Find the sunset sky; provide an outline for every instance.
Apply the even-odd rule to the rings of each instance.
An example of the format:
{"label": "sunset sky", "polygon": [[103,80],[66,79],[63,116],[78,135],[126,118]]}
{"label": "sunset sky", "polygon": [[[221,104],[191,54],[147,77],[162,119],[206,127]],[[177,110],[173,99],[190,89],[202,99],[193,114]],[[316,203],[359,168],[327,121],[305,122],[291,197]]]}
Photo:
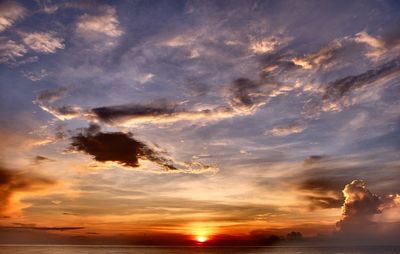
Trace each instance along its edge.
{"label": "sunset sky", "polygon": [[82,1],[0,1],[0,243],[28,242],[119,243],[146,244],[226,241],[237,239],[249,242],[274,235],[284,237],[293,230],[307,238],[352,239],[368,239],[393,243],[400,238],[400,159],[400,1],[176,1]]}

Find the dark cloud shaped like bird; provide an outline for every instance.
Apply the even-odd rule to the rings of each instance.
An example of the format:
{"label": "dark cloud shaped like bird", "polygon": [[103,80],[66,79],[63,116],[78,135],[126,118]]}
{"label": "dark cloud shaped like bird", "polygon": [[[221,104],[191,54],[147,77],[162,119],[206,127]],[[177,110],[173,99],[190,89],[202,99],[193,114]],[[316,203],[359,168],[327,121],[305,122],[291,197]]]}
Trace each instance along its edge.
{"label": "dark cloud shaped like bird", "polygon": [[114,132],[104,133],[100,131],[100,127],[96,125],[91,125],[91,126],[78,135],[72,137],[71,149],[86,153],[93,156],[95,160],[102,162],[113,161],[129,167],[139,167],[139,159],[146,159],[160,165],[167,170],[176,170],[176,168],[171,160],[166,158],[143,143],[133,138],[132,133]]}

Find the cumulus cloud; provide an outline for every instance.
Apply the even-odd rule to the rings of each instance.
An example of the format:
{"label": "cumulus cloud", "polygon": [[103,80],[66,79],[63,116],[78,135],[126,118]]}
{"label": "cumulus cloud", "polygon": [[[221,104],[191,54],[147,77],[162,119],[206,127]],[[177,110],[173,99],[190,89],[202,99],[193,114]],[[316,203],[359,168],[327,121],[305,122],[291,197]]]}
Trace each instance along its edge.
{"label": "cumulus cloud", "polygon": [[15,22],[21,19],[25,16],[26,12],[26,9],[15,1],[2,1],[0,4],[0,32],[1,32],[12,26]]}
{"label": "cumulus cloud", "polygon": [[31,192],[39,190],[48,186],[54,184],[54,181],[45,177],[35,175],[29,172],[17,170],[8,169],[0,165],[0,214],[6,214],[12,210],[16,208],[12,206],[18,206],[18,200],[13,199],[17,193]]}
{"label": "cumulus cloud", "polygon": [[287,136],[289,135],[303,132],[307,127],[304,123],[298,122],[293,122],[289,124],[284,126],[274,127],[269,133],[274,136]]}
{"label": "cumulus cloud", "polygon": [[4,38],[0,38],[0,64],[5,63],[10,63],[14,62],[19,58],[23,56],[27,53],[27,50],[24,45],[16,43],[15,41],[11,40],[7,40]]}
{"label": "cumulus cloud", "polygon": [[63,49],[66,47],[63,43],[64,40],[56,35],[55,33],[49,32],[35,32],[31,33],[21,33],[22,39],[25,44],[26,45],[34,51],[37,52],[41,53],[50,54],[54,53],[59,49]]}
{"label": "cumulus cloud", "polygon": [[99,9],[99,14],[85,14],[79,17],[77,21],[76,28],[77,33],[84,38],[88,38],[95,37],[99,35],[105,35],[111,37],[120,37],[124,32],[120,29],[117,14],[115,8],[108,6],[104,6]]}
{"label": "cumulus cloud", "polygon": [[399,205],[400,203],[400,195],[391,195],[384,197],[379,196],[371,192],[367,187],[365,182],[361,180],[353,180],[351,183],[347,184],[343,190],[343,192],[345,199],[342,209],[342,219],[336,223],[340,231],[354,233],[362,233],[378,226],[376,222],[373,221],[374,216],[382,213],[385,209],[389,209]]}

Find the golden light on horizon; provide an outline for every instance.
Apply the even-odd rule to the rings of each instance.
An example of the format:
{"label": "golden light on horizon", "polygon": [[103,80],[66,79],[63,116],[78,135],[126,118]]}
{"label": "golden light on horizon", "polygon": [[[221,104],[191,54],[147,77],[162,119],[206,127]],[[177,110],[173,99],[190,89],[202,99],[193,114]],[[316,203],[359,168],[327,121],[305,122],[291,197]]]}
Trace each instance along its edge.
{"label": "golden light on horizon", "polygon": [[196,238],[197,242],[202,243],[206,242],[208,239],[206,236],[197,236]]}

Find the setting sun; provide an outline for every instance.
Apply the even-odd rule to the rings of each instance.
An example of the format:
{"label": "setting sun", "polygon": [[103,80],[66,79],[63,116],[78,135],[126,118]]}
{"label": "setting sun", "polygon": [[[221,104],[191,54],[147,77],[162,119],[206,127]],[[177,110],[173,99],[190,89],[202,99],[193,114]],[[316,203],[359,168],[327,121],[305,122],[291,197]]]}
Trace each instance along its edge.
{"label": "setting sun", "polygon": [[197,242],[202,243],[206,242],[208,239],[206,236],[197,236],[196,238]]}

